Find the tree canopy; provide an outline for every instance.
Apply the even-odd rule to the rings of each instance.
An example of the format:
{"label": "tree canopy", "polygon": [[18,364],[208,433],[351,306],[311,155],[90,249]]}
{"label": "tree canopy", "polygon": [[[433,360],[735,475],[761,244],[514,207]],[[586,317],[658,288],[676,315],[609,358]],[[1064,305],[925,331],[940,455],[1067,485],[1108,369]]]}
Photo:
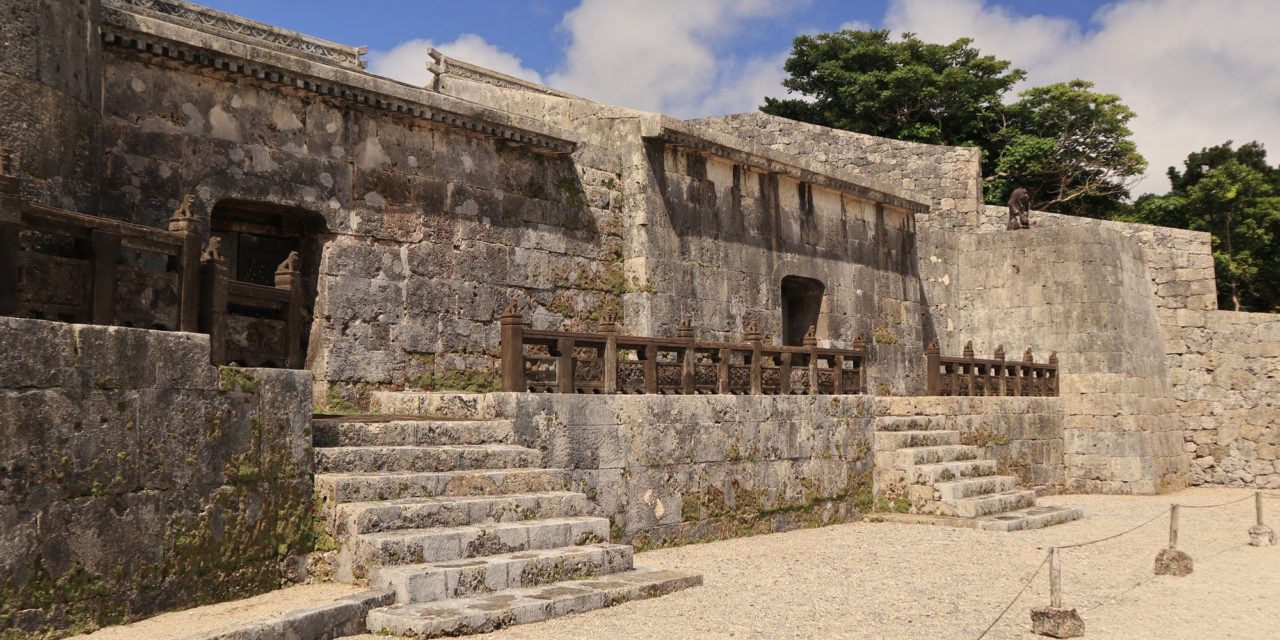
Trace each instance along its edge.
{"label": "tree canopy", "polygon": [[1280,233],[1280,167],[1268,166],[1263,145],[1253,141],[1234,149],[1232,141],[1189,154],[1182,172],[1175,167],[1167,169],[1172,189],[1165,195],[1145,195],[1138,199],[1129,220],[1211,233],[1220,307],[1238,310],[1273,311],[1280,309],[1280,250],[1275,241]]}
{"label": "tree canopy", "polygon": [[1120,209],[1131,185],[1147,166],[1132,140],[1128,124],[1135,114],[1114,95],[1095,92],[1091,83],[1080,80],[1027,89],[1016,102],[1005,104],[1005,95],[1027,75],[1008,61],[981,54],[966,37],[947,45],[927,43],[909,33],[894,41],[887,30],[845,31],[796,38],[784,69],[791,75],[783,83],[789,93],[799,93],[802,98],[765,98],[762,112],[816,124],[909,141],[983,148],[983,171],[989,178],[984,190],[989,203],[1003,204],[1015,187],[1027,188],[1033,208],[1103,218]]}

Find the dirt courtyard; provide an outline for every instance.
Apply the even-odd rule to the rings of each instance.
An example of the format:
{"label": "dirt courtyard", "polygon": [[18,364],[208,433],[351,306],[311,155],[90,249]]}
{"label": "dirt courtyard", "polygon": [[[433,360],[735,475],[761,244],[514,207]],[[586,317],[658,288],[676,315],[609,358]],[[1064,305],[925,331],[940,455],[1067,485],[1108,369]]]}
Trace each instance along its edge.
{"label": "dirt courtyard", "polygon": [[[701,572],[706,585],[664,597],[479,636],[494,639],[597,640],[628,638],[651,640],[702,638],[908,638],[975,639],[1000,612],[1044,560],[1049,546],[1077,543],[1120,532],[1168,510],[1169,503],[1203,506],[1252,495],[1250,490],[1214,488],[1151,497],[1070,495],[1041,498],[1041,503],[1081,505],[1087,513],[1083,520],[1042,530],[1008,534],[928,525],[864,522],[654,551],[637,555],[636,565]],[[1193,556],[1196,571],[1186,578],[1152,576],[1153,559],[1169,536],[1166,516],[1132,533],[1100,544],[1062,551],[1065,605],[1078,608],[1086,624],[1086,639],[1280,639],[1280,547],[1248,547],[1247,529],[1254,523],[1252,499],[1220,509],[1182,509],[1179,547]],[[1029,608],[1048,603],[1047,568],[987,638],[1040,638],[1030,633]],[[1269,525],[1280,530],[1280,499],[1266,499]]]}

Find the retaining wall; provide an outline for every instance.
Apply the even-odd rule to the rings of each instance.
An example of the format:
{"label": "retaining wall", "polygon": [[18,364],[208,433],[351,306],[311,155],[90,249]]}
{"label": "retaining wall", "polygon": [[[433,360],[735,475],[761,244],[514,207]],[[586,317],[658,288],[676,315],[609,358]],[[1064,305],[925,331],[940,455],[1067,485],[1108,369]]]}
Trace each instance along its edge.
{"label": "retaining wall", "polygon": [[0,369],[0,626],[21,637],[84,631],[169,610],[252,595],[280,586],[287,559],[310,550],[312,455],[310,439],[311,374],[301,371],[215,368],[209,365],[209,342],[205,335],[0,318],[0,350],[6,362]]}

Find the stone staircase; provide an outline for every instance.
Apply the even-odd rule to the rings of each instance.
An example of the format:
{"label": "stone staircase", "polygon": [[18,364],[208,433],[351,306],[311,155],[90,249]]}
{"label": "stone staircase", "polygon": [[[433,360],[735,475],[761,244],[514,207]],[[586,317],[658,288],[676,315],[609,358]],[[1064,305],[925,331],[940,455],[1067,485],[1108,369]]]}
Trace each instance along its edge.
{"label": "stone staircase", "polygon": [[979,529],[1006,531],[1041,528],[1076,520],[1083,517],[1083,510],[1075,507],[1036,506],[1036,491],[1021,488],[1018,477],[998,475],[996,460],[980,458],[980,447],[962,444],[960,431],[946,429],[944,416],[879,417],[874,435],[876,497],[881,509],[968,519]]}
{"label": "stone staircase", "polygon": [[315,489],[324,502],[327,528],[342,545],[334,568],[337,580],[393,591],[396,603],[369,611],[366,625],[373,633],[406,635],[426,638],[477,633],[659,595],[701,584],[701,575],[633,568],[632,547],[609,543],[609,519],[588,516],[588,496],[567,490],[569,477],[565,470],[542,468],[540,451],[517,445],[511,420],[459,418],[456,405],[450,418],[398,417],[319,418],[313,422],[317,473]]}

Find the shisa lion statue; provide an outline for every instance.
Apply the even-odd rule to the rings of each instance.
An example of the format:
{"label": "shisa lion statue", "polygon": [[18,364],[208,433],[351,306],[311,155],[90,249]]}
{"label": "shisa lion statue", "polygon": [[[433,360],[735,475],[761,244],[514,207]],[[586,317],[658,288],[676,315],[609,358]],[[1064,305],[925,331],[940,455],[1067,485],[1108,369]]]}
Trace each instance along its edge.
{"label": "shisa lion statue", "polygon": [[1007,225],[1007,230],[1011,230],[1026,229],[1030,228],[1029,219],[1029,196],[1027,192],[1024,188],[1019,187],[1013,191],[1008,202],[1009,218]]}

